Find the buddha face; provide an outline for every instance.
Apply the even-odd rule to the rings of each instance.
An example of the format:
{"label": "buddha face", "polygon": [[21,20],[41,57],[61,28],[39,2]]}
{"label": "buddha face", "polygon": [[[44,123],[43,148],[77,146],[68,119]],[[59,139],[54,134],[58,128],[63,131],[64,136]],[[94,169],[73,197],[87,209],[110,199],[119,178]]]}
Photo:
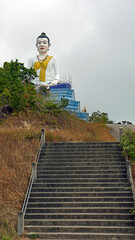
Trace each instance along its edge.
{"label": "buddha face", "polygon": [[47,53],[48,49],[49,51],[50,43],[48,43],[48,39],[46,38],[38,38],[37,41],[36,45],[37,47],[37,51],[38,49],[39,53]]}

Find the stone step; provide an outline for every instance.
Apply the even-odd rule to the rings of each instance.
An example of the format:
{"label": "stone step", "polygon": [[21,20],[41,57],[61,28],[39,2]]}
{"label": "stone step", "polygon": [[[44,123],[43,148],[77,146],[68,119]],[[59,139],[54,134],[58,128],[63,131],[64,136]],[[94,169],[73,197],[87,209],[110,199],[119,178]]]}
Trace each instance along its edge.
{"label": "stone step", "polygon": [[73,152],[77,151],[75,152],[80,151],[95,151],[106,152],[104,151],[108,152],[106,151],[114,152],[112,151],[117,152],[118,152],[122,151],[121,147],[117,146],[112,147],[110,146],[103,146],[105,147],[99,146],[100,147],[92,146],[81,146],[77,145],[79,146],[75,145],[77,146],[64,146],[60,147],[62,146],[52,147],[45,147],[43,146],[41,151],[48,152],[53,152],[51,151],[56,152],[62,151],[60,152],[68,151]]}
{"label": "stone step", "polygon": [[52,220],[44,219],[42,220],[34,219],[32,220],[28,219],[24,221],[26,227],[29,226],[33,226],[33,227],[38,225],[39,227],[42,226],[48,226],[52,227],[59,226],[76,226],[80,227],[81,226],[105,226],[103,227],[108,226],[123,226],[127,227],[131,226],[131,227],[135,226],[135,220],[116,220],[110,219],[112,220],[98,219],[94,220],[96,219],[86,220],[88,219],[80,220],[76,221],[71,219],[67,220],[61,219],[56,219]]}
{"label": "stone step", "polygon": [[25,226],[25,230],[28,231],[35,231],[41,233],[39,232],[44,232],[49,233],[47,232],[54,233],[59,233],[57,232],[65,233],[69,232],[76,233],[98,233],[96,232],[101,233],[127,233],[125,234],[130,233],[135,234],[135,230],[134,227],[128,226],[129,227],[121,226],[102,226],[98,226],[98,229],[97,226],[78,226],[80,227],[74,226],[43,226],[37,225],[39,226]]}
{"label": "stone step", "polygon": [[90,203],[95,202],[104,202],[104,203],[109,201],[112,202],[132,202],[133,200],[133,199],[131,196],[127,197],[120,197],[116,196],[112,197],[106,196],[108,197],[84,197],[86,196],[82,197],[66,197],[68,196],[64,197],[34,197],[30,196],[29,201],[30,202],[45,202],[43,203],[48,202],[76,202],[76,203],[79,202],[92,202]]}
{"label": "stone step", "polygon": [[127,177],[122,177],[120,176],[116,178],[111,178],[108,176],[107,178],[103,177],[102,178],[97,176],[97,178],[94,178],[90,177],[92,178],[88,177],[90,178],[84,177],[86,178],[78,177],[74,176],[66,177],[61,176],[60,178],[56,176],[55,175],[55,179],[54,177],[53,179],[51,175],[49,179],[48,176],[47,177],[42,179],[42,178],[34,180],[34,183],[39,183],[37,184],[44,183],[42,184],[47,183],[69,183],[67,184],[72,183],[82,183],[80,184],[85,183],[98,183],[96,184],[101,183],[127,183],[128,181],[127,182]]}
{"label": "stone step", "polygon": [[119,187],[87,187],[79,188],[81,187],[76,188],[74,187],[70,187],[64,188],[66,187],[59,187],[57,186],[54,188],[55,187],[47,188],[40,187],[36,188],[35,189],[33,185],[32,192],[48,193],[52,192],[53,193],[63,193],[72,194],[77,193],[88,194],[88,193],[92,194],[92,195],[97,193],[98,194],[103,194],[111,196],[110,194],[114,194],[118,195],[122,194],[123,195],[133,196],[131,191],[130,190]]}
{"label": "stone step", "polygon": [[77,220],[90,219],[106,219],[106,220],[110,219],[121,220],[119,219],[128,220],[134,220],[134,218],[131,214],[127,213],[94,213],[61,213],[26,213],[25,216],[25,220],[28,219],[61,219],[76,219],[77,222]]}
{"label": "stone step", "polygon": [[116,146],[120,147],[120,145],[119,141],[115,142],[114,141],[112,142],[104,142],[98,141],[100,142],[57,142],[59,143],[55,142],[51,142],[51,143],[46,142],[43,144],[43,148],[45,146],[49,147],[53,146],[57,147],[55,146],[76,146],[74,145],[81,146],[103,146],[101,147],[105,146],[109,146],[113,147],[111,146],[118,147]]}
{"label": "stone step", "polygon": [[51,188],[49,192],[48,188],[46,192],[44,190],[39,192],[38,190],[37,192],[33,190],[30,195],[30,197],[57,197],[55,198],[60,197],[119,197],[117,196],[122,197],[133,197],[131,191],[130,193],[128,192],[114,192],[116,191],[112,192],[84,192],[86,191],[80,192],[81,191],[76,192],[74,191],[70,192],[66,192],[58,191],[55,189],[55,191],[52,191]]}
{"label": "stone step", "polygon": [[57,167],[57,168],[60,167],[66,167],[64,168],[71,167],[92,167],[92,168],[96,167],[100,167],[105,168],[105,167],[110,168],[118,168],[125,167],[126,169],[126,162],[122,162],[121,165],[119,161],[115,162],[110,162],[112,163],[108,162],[109,163],[103,162],[96,162],[92,161],[94,162],[89,161],[85,162],[76,162],[72,161],[68,162],[64,162],[60,161],[61,162],[56,161],[58,162],[53,161],[49,162],[51,161],[45,161],[45,163],[40,163],[39,161],[38,165],[38,169],[42,168]]}
{"label": "stone step", "polygon": [[92,142],[94,143],[90,142],[91,143],[85,142],[86,143],[82,142],[83,143],[79,142],[73,142],[65,143],[67,142],[63,143],[65,142],[61,143],[47,143],[43,144],[43,150],[44,148],[49,149],[54,149],[58,148],[62,149],[67,148],[96,148],[96,149],[100,148],[104,149],[102,148],[112,148],[110,149],[115,148],[113,149],[117,148],[116,149],[118,148],[121,149],[120,145],[119,147],[119,142],[115,143],[101,142],[96,143]]}
{"label": "stone step", "polygon": [[37,208],[33,203],[33,207],[28,207],[26,212],[29,213],[59,213],[59,212],[62,213],[74,213],[72,214],[77,213],[118,213],[116,214],[121,213],[127,213],[129,214],[131,210],[131,208],[129,207],[124,207],[126,208],[122,207],[121,208],[119,207],[112,207],[114,208],[106,207],[81,207],[83,208],[77,207],[70,207],[66,208],[66,207],[61,208],[63,207],[58,208],[54,207],[48,208],[50,207],[46,208],[42,207]]}
{"label": "stone step", "polygon": [[86,170],[70,169],[69,170],[65,169],[66,170],[62,169],[64,170],[60,169],[60,170],[58,169],[54,170],[50,169],[50,170],[48,169],[44,170],[40,169],[42,170],[38,170],[37,173],[38,176],[50,174],[54,175],[57,174],[62,174],[62,175],[66,174],[64,175],[69,174],[77,174],[75,175],[80,174],[78,175],[87,174],[85,175],[90,174],[108,174],[108,175],[112,174],[116,175],[114,174],[127,174],[127,170],[126,169],[122,170],[124,169],[115,169],[107,170],[105,169],[101,170],[103,169],[99,169],[95,170],[97,169],[92,170],[90,169]]}
{"label": "stone step", "polygon": [[117,150],[118,151],[113,150],[115,151],[103,150],[90,150],[92,149],[87,150],[83,149],[85,150],[73,150],[75,151],[65,149],[63,150],[55,150],[57,151],[53,150],[54,151],[50,150],[50,151],[45,150],[41,150],[41,155],[39,156],[47,156],[45,155],[52,156],[50,155],[55,156],[57,155],[62,156],[87,156],[92,155],[99,156],[97,155],[105,156],[103,155],[108,156],[120,156],[120,157],[122,156],[122,152]]}
{"label": "stone step", "polygon": [[57,158],[59,159],[54,158],[50,159],[47,159],[43,158],[45,159],[40,159],[38,164],[40,165],[40,164],[44,165],[42,164],[65,164],[63,163],[68,164],[78,164],[76,165],[83,164],[103,164],[101,163],[105,164],[105,166],[109,165],[110,163],[115,165],[115,164],[117,165],[118,164],[122,165],[126,163],[125,160],[126,159],[120,158],[122,159],[118,158],[112,159],[108,158],[104,159],[102,158],[96,159],[98,158],[91,158],[83,159],[85,158],[79,159],[78,158],[72,159],[63,159]]}
{"label": "stone step", "polygon": [[57,162],[63,161],[68,162],[74,161],[81,162],[85,162],[89,161],[91,162],[95,161],[99,162],[99,161],[101,162],[114,163],[118,161],[120,161],[120,163],[126,162],[125,161],[125,159],[123,157],[119,156],[115,155],[117,156],[104,156],[96,155],[98,156],[93,155],[89,156],[91,155],[84,156],[84,155],[77,156],[73,156],[71,157],[70,155],[62,156],[57,156],[55,153],[55,156],[47,156],[47,157],[42,155],[41,157],[40,155],[39,161],[46,161],[50,162],[49,161],[53,162],[55,160]]}
{"label": "stone step", "polygon": [[61,239],[72,240],[100,240],[98,239],[103,240],[135,240],[134,236],[135,236],[134,234],[124,233],[125,234],[121,233],[74,233],[70,232],[62,233],[49,233],[39,232],[41,233],[34,232],[30,232],[25,235],[29,237],[33,235],[34,235],[41,238],[41,239],[48,240],[52,239],[55,240]]}
{"label": "stone step", "polygon": [[41,151],[47,152],[45,151],[51,152],[53,150],[54,152],[59,151],[63,152],[66,151],[74,152],[74,151],[78,152],[76,151],[98,151],[96,152],[100,151],[102,152],[103,151],[107,151],[114,152],[112,151],[118,152],[116,151],[120,152],[122,149],[119,147],[110,147],[112,146],[106,147],[108,146],[102,147],[103,146],[99,147],[89,146],[91,145],[87,146],[81,146],[75,145],[77,146],[69,146],[59,147],[61,146],[53,147],[48,147],[50,148],[43,147]]}
{"label": "stone step", "polygon": [[81,149],[83,150],[79,149],[78,150],[74,149],[71,149],[73,150],[65,149],[63,152],[63,149],[54,151],[50,150],[43,150],[42,148],[41,153],[41,155],[56,155],[54,154],[61,155],[72,155],[70,156],[75,155],[114,155],[119,154],[117,155],[121,156],[121,150],[113,150],[109,149],[105,150],[104,149],[100,150],[86,149]]}
{"label": "stone step", "polygon": [[66,178],[85,178],[83,179],[90,178],[99,178],[101,179],[106,178],[106,182],[108,178],[126,178],[127,176],[127,174],[125,173],[115,173],[107,174],[107,173],[103,175],[103,173],[91,174],[78,174],[80,173],[76,174],[75,173],[73,174],[64,174],[63,172],[63,174],[59,172],[54,174],[49,172],[48,171],[48,175],[47,173],[45,174],[38,174],[38,179],[43,179],[48,178],[53,179],[57,178],[62,179],[63,177]]}
{"label": "stone step", "polygon": [[44,143],[43,147],[44,146],[50,146],[48,147],[53,146],[58,146],[69,145],[73,145],[71,146],[76,145],[84,145],[82,146],[87,145],[92,145],[96,146],[101,145],[101,146],[105,145],[109,146],[107,145],[111,146],[109,145],[114,146],[119,146],[119,142],[118,141],[116,142],[62,142],[56,143],[54,142],[50,143],[46,143],[48,142]]}
{"label": "stone step", "polygon": [[94,171],[111,171],[109,170],[114,171],[127,171],[126,168],[126,166],[110,166],[112,167],[108,166],[109,165],[103,167],[102,165],[102,167],[100,166],[101,167],[94,165],[96,166],[82,166],[84,167],[78,166],[56,166],[58,165],[52,166],[54,165],[47,167],[49,166],[45,166],[46,165],[42,166],[38,166],[37,170],[41,172],[48,171],[55,171],[53,170],[57,171],[55,170],[66,171],[68,170],[73,171],[87,171],[85,170],[89,171],[87,170]]}
{"label": "stone step", "polygon": [[117,158],[122,159],[122,158],[120,154],[108,154],[110,153],[106,154],[108,153],[104,154],[93,154],[95,153],[83,154],[84,153],[80,154],[70,154],[70,153],[66,155],[67,154],[62,154],[64,155],[60,154],[58,156],[58,153],[53,154],[55,153],[49,155],[43,154],[41,154],[39,159],[44,159],[42,158],[47,159],[47,158],[50,159],[88,159],[93,158],[102,159],[100,158],[104,159],[102,158],[116,159],[114,158],[119,159]]}
{"label": "stone step", "polygon": [[81,202],[72,202],[74,201],[68,202],[48,202],[30,201],[28,203],[28,209],[29,207],[33,208],[33,206],[37,208],[59,208],[63,207],[67,208],[76,207],[84,208],[89,207],[99,208],[99,207],[103,208],[108,207],[113,208],[117,207],[118,208],[123,208],[127,207],[131,209],[132,207],[133,209],[134,204],[133,200],[128,202],[118,202],[113,201],[113,202],[108,200],[108,202],[90,202],[85,201]]}
{"label": "stone step", "polygon": [[113,182],[115,183],[109,182],[99,182],[101,183],[96,182],[90,183],[92,182],[75,183],[69,182],[64,183],[62,182],[58,183],[54,182],[50,183],[39,183],[34,182],[33,185],[32,191],[37,191],[41,189],[48,188],[78,188],[94,188],[94,189],[98,187],[99,189],[106,188],[104,189],[108,188],[112,188],[110,187],[117,188],[124,189],[124,190],[128,188],[129,189],[131,190],[131,188],[129,184],[129,182],[124,182],[124,184],[121,180],[121,182]]}

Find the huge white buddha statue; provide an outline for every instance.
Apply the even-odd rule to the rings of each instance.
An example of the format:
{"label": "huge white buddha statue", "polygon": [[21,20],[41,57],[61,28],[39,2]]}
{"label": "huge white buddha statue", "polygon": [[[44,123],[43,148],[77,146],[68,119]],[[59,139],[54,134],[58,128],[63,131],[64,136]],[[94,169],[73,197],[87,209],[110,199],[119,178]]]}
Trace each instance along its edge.
{"label": "huge white buddha statue", "polygon": [[53,56],[49,56],[47,53],[51,45],[49,37],[44,33],[40,33],[42,34],[37,38],[36,42],[36,46],[39,53],[38,55],[28,60],[28,68],[34,68],[37,73],[38,78],[37,76],[34,80],[30,81],[33,82],[37,87],[41,85],[46,85],[48,86],[55,85],[58,83],[59,77],[58,69],[57,65],[56,60]]}

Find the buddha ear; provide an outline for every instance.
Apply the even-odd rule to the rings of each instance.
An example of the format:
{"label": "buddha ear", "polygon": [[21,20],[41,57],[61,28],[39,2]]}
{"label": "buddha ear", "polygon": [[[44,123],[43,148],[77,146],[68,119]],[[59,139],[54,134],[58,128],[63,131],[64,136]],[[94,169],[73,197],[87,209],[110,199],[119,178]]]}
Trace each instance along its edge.
{"label": "buddha ear", "polygon": [[51,45],[51,43],[49,43],[48,46],[48,51]]}

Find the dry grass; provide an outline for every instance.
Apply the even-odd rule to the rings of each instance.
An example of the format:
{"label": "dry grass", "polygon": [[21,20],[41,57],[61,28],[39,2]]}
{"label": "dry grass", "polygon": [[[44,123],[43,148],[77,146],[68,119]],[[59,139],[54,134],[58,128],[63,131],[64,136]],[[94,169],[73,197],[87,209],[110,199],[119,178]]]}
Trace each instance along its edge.
{"label": "dry grass", "polygon": [[[36,152],[38,147],[40,131],[35,129],[29,129],[31,130],[26,129],[14,128],[7,128],[3,127],[5,128],[0,128],[0,220],[5,223],[7,221],[11,223],[11,227],[15,225],[17,221],[17,215],[19,209],[20,211],[26,190],[31,169],[31,162],[35,161]],[[0,233],[1,235],[1,230]]]}
{"label": "dry grass", "polygon": [[[56,116],[48,114],[43,115],[39,114],[38,116],[32,113],[22,114],[18,116],[11,116],[5,121],[0,125],[0,240],[4,236],[10,236],[9,240],[13,239],[14,240],[18,239],[16,233],[17,227],[17,214],[21,209],[23,201],[26,191],[28,183],[31,170],[31,164],[35,159],[36,154],[39,142],[40,131],[43,126],[46,130],[46,140],[49,142],[76,142],[111,141],[116,141],[111,135],[107,127],[101,124],[91,124],[80,120],[74,116],[72,116],[68,113],[64,112]],[[26,236],[19,239],[22,240],[27,240]]]}
{"label": "dry grass", "polygon": [[49,114],[41,114],[41,113],[37,115],[32,113],[27,113],[27,118],[25,113],[15,116],[11,116],[1,125],[9,128],[13,127],[26,128],[30,129],[31,128],[45,128],[46,132],[47,140],[49,142],[71,142],[80,141],[84,142],[101,141],[116,141],[116,140],[110,133],[107,127],[103,124],[95,124],[83,121],[65,111],[57,115],[57,116]]}

